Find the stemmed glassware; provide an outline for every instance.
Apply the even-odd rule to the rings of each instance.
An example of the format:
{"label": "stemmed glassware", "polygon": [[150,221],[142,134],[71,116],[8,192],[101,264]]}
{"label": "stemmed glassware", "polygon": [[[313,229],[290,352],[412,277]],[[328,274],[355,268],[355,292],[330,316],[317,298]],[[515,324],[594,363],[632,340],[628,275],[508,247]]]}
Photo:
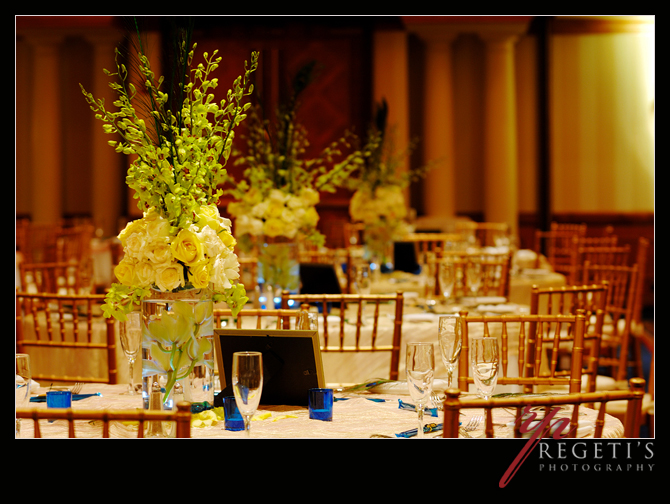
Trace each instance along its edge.
{"label": "stemmed glassware", "polygon": [[442,360],[448,372],[448,388],[451,388],[452,382],[453,372],[459,360],[462,346],[462,321],[459,315],[448,315],[439,317],[438,328],[438,338]]}
{"label": "stemmed glassware", "polygon": [[443,295],[443,300],[445,304],[448,303],[453,291],[455,280],[455,266],[453,262],[444,260],[439,263],[438,277],[440,288]]}
{"label": "stemmed glassware", "polygon": [[474,380],[479,392],[480,396],[486,399],[490,399],[497,384],[499,355],[497,338],[493,337],[470,337],[470,346],[471,366]]}
{"label": "stemmed glassware", "polygon": [[476,302],[477,295],[479,291],[481,285],[482,279],[482,266],[481,261],[477,258],[472,258],[467,261],[466,268],[466,277],[468,286]]}
{"label": "stemmed glassware", "polygon": [[433,384],[435,364],[434,355],[434,348],[432,343],[420,342],[409,342],[407,345],[406,366],[406,370],[409,393],[415,403],[419,424],[417,435],[423,438],[423,419],[425,407],[430,399]]}
{"label": "stemmed glassware", "polygon": [[355,286],[357,293],[362,295],[366,295],[370,294],[371,290],[371,275],[370,266],[367,264],[359,264],[354,267],[354,278]]}
{"label": "stemmed glassware", "polygon": [[127,321],[120,323],[120,339],[122,348],[128,360],[129,366],[129,385],[128,390],[122,395],[140,395],[135,391],[134,378],[134,365],[141,346],[142,331],[141,322],[141,313],[135,311],[127,314]]}
{"label": "stemmed glassware", "polygon": [[234,395],[238,409],[243,417],[245,429],[246,437],[250,437],[250,432],[251,418],[255,413],[260,402],[263,384],[263,367],[262,354],[259,352],[236,352],[233,354],[232,373],[232,382]]}
{"label": "stemmed glassware", "polygon": [[[30,395],[31,378],[30,359],[28,354],[16,354],[15,394],[15,408],[25,407],[29,401]],[[15,425],[15,437],[20,437],[20,433],[21,421],[17,417]]]}

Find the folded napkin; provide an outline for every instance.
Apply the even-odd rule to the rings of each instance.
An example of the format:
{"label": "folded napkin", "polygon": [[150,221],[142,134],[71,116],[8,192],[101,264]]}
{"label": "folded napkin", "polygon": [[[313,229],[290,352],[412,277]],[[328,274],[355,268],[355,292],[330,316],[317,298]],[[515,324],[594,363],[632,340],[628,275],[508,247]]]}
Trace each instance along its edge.
{"label": "folded napkin", "polygon": [[[88,394],[74,394],[72,397],[72,401],[76,401],[80,400],[94,396],[102,396],[102,394],[100,393],[92,393]],[[46,402],[46,395],[41,395],[39,396],[31,397],[29,402]]]}
{"label": "folded napkin", "polygon": [[[371,393],[384,394],[409,395],[409,390],[406,380],[398,381],[383,380],[379,383],[375,383],[368,387],[366,387]],[[448,385],[447,380],[437,379],[433,380],[433,391],[442,391],[446,389]]]}
{"label": "folded napkin", "polygon": [[[399,409],[406,409],[414,411],[416,411],[416,406],[412,404],[403,402],[401,399],[398,399],[399,405]],[[430,415],[430,416],[437,417],[438,415],[437,408],[424,408],[424,411]]]}
{"label": "folded napkin", "polygon": [[[440,430],[443,428],[443,424],[441,423],[438,424],[434,423],[424,425],[423,429],[424,433],[428,433]],[[418,428],[417,428],[395,434],[396,437],[408,438],[416,436],[418,433]]]}
{"label": "folded napkin", "polygon": [[518,313],[521,309],[519,305],[514,303],[504,303],[502,304],[482,304],[477,307],[477,311],[479,312],[502,313],[500,314],[509,313]]}
{"label": "folded napkin", "polygon": [[[593,422],[589,421],[579,421],[577,429],[576,437],[579,438],[587,436],[594,432],[595,426]],[[567,431],[569,431],[569,424],[567,428],[563,427],[564,423],[562,422],[555,422],[556,418],[555,416],[551,422],[550,435],[553,435],[555,430],[560,426],[562,427],[562,434],[567,436]],[[528,438],[532,436],[536,428],[540,426],[542,422],[541,420],[532,422],[526,427],[531,427],[530,431],[522,434],[522,438]],[[515,422],[512,421],[507,424],[508,430],[508,437],[514,437],[514,428]]]}

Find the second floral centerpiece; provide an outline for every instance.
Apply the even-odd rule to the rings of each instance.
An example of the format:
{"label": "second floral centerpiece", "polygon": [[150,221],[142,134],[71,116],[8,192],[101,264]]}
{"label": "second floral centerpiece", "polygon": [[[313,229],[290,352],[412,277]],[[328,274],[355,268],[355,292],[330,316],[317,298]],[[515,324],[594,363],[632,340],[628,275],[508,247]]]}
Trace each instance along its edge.
{"label": "second floral centerpiece", "polygon": [[311,61],[297,73],[292,84],[292,94],[278,107],[274,120],[262,117],[260,105],[251,109],[249,116],[245,151],[239,154],[235,163],[243,167],[243,176],[238,180],[228,174],[225,190],[233,199],[226,208],[234,220],[239,249],[246,251],[255,248],[259,258],[261,280],[273,289],[296,290],[299,281],[297,251],[298,246],[324,246],[325,238],[317,228],[319,217],[317,207],[322,192],[333,192],[344,185],[348,176],[360,166],[363,161],[359,151],[343,152],[350,149],[349,133],[328,146],[315,158],[308,158],[306,154],[309,144],[306,130],[297,118],[300,95],[312,80],[315,63]]}

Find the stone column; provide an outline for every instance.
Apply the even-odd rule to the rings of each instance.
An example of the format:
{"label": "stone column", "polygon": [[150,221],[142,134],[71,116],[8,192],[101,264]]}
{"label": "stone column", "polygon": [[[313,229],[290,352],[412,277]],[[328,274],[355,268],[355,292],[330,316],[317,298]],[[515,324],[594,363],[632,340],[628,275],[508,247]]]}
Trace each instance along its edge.
{"label": "stone column", "polygon": [[[122,205],[125,187],[123,165],[120,159],[123,155],[118,153],[108,144],[108,140],[119,140],[118,136],[113,136],[103,132],[103,122],[95,118],[91,111],[90,125],[92,129],[92,157],[91,161],[92,177],[92,212],[93,220],[97,228],[102,230],[103,236],[115,236],[118,232],[118,219],[124,212]],[[113,102],[118,97],[109,86],[110,78],[104,73],[103,68],[115,72],[115,48],[120,40],[118,35],[111,33],[103,33],[95,34],[87,33],[87,40],[92,44],[93,50],[92,73],[93,89],[86,89],[97,99],[104,98],[106,106],[115,111]]]}
{"label": "stone column", "polygon": [[[388,125],[388,132],[393,135],[392,141],[400,151],[404,149],[410,144],[408,60],[407,33],[401,30],[382,30],[374,34],[374,40],[373,97],[375,105],[385,99],[389,106]],[[399,169],[400,171],[407,170],[407,160],[403,160],[404,164]]]}
{"label": "stone column", "polygon": [[514,45],[518,36],[506,33],[479,32],[485,43],[486,58],[485,105],[485,135],[484,142],[485,154],[484,187],[485,191],[484,204],[484,217],[487,222],[505,222],[509,224],[511,232],[516,234],[518,226],[518,171],[515,74],[514,55]]}
{"label": "stone column", "polygon": [[452,43],[458,33],[445,31],[439,34],[424,35],[425,47],[425,76],[423,136],[420,140],[426,163],[435,163],[434,167],[427,174],[424,182],[425,210],[428,217],[449,218],[455,217],[456,200],[454,148],[452,64]]}
{"label": "stone column", "polygon": [[26,36],[26,41],[31,45],[33,54],[30,129],[32,204],[32,221],[37,224],[57,224],[62,217],[62,161],[61,122],[59,60],[59,53],[62,37],[55,35],[30,34]]}

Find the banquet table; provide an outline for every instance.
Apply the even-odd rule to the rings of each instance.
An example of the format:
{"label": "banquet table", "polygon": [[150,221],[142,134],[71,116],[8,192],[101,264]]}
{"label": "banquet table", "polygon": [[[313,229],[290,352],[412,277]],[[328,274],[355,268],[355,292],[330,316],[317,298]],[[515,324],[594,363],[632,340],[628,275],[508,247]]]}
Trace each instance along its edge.
{"label": "banquet table", "polygon": [[[413,400],[407,395],[402,393],[403,382],[398,382],[387,389],[374,392],[336,392],[332,421],[311,420],[306,407],[283,405],[261,405],[252,421],[250,437],[261,439],[365,439],[374,438],[419,439],[415,436],[405,437],[399,434],[416,429],[418,425],[417,414],[413,409],[400,408],[400,401],[411,406]],[[121,385],[86,384],[81,394],[99,392],[100,396],[89,397],[72,403],[72,410],[130,410],[141,407],[141,396],[120,395],[126,388]],[[217,409],[192,415],[191,438],[245,438],[245,432],[225,430],[222,411]],[[68,427],[66,420],[40,420],[40,429],[43,438],[68,438]],[[509,423],[513,421],[512,413],[495,408],[493,419],[495,438],[512,437],[512,429]],[[101,421],[93,422],[83,420],[74,422],[77,438],[101,438]],[[137,438],[137,424],[116,422],[110,426],[110,438]],[[597,411],[581,407],[579,424],[581,437],[592,435],[591,426],[595,424]],[[610,438],[622,437],[624,432],[622,422],[606,414],[603,437]],[[24,419],[21,428],[21,438],[33,438],[33,421]],[[437,416],[425,415],[424,424],[442,424],[443,412],[436,411]],[[481,415],[483,410],[464,410],[461,423],[465,425],[473,415]],[[484,437],[484,425],[483,421],[477,429],[467,434],[472,438]],[[425,434],[424,439],[441,438],[443,432],[439,429]],[[46,409],[46,404],[30,402],[28,407]],[[43,388],[30,391],[34,394],[43,393],[48,389]]]}
{"label": "banquet table", "polygon": [[[393,293],[401,290],[405,295],[399,378],[404,378],[404,348],[407,341],[424,341],[437,342],[437,325],[440,314],[456,313],[461,309],[490,313],[523,313],[529,310],[531,289],[534,284],[542,287],[566,285],[565,277],[546,268],[534,269],[529,267],[521,269],[511,277],[509,299],[502,304],[498,298],[493,303],[489,298],[483,297],[463,303],[458,302],[449,306],[439,303],[427,310],[420,296],[423,286],[418,275],[400,272],[383,275],[372,284],[372,293]],[[357,383],[388,376],[390,365],[390,356],[389,352],[357,353],[322,352],[322,359],[326,382],[348,384]],[[56,349],[35,347],[30,350],[32,365],[43,374],[62,373],[75,373],[95,375],[106,363],[106,352],[75,349]],[[116,323],[117,343],[116,347],[117,377],[119,383],[129,383],[129,367],[118,337],[119,328]],[[383,314],[379,326],[378,345],[387,345],[391,344],[393,327],[392,310]],[[105,323],[101,314],[94,323],[93,341],[104,342]],[[339,330],[339,315],[334,314],[328,317],[327,323],[332,334]],[[447,371],[439,357],[436,361],[436,376],[445,377]],[[141,379],[141,366],[138,362],[134,370],[134,380],[137,384]],[[355,323],[347,323],[346,327],[349,337],[355,332]],[[323,332],[323,319],[319,317],[319,331]],[[249,321],[249,328],[255,327],[255,321]]]}

